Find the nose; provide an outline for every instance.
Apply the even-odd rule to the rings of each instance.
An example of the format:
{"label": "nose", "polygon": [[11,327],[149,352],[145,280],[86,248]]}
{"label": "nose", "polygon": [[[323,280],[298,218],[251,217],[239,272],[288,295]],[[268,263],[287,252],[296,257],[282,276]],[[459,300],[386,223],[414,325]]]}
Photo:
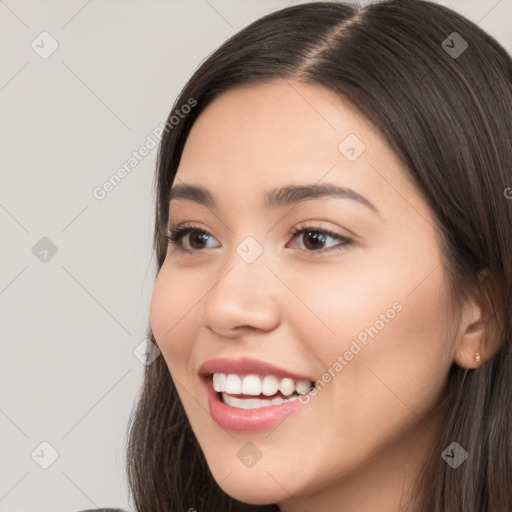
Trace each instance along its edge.
{"label": "nose", "polygon": [[210,288],[201,302],[200,309],[200,324],[221,337],[234,338],[250,333],[260,333],[275,329],[280,322],[281,312],[277,295],[279,291],[279,286],[284,287],[267,266],[268,260],[263,252],[254,262],[247,262],[234,249],[231,255],[221,267]]}

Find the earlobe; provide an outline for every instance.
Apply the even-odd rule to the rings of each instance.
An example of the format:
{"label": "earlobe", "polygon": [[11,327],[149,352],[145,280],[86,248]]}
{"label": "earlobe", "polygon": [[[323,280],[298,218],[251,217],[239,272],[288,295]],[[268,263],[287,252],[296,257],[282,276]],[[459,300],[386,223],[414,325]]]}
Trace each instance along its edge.
{"label": "earlobe", "polygon": [[458,343],[455,354],[455,363],[459,366],[466,369],[476,369],[486,359],[484,349],[483,340],[486,328],[486,323],[480,309],[475,303],[471,308],[470,316],[466,315],[461,323]]}
{"label": "earlobe", "polygon": [[[488,309],[488,302],[483,299],[482,295],[478,295],[480,300],[473,299],[469,304],[466,304],[464,310],[459,328],[459,332],[454,360],[457,365],[466,369],[475,369],[490,358],[494,354],[497,349],[492,342],[497,338],[496,333],[492,328],[491,321],[492,317],[491,313]],[[478,277],[480,281],[482,293],[490,293],[489,284],[489,274],[485,268],[479,273]]]}

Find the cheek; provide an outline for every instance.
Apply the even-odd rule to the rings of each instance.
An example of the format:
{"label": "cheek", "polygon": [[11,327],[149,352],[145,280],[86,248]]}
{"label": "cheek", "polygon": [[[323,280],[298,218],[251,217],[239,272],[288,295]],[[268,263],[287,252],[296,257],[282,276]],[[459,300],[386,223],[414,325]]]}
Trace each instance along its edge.
{"label": "cheek", "polygon": [[348,350],[347,356],[351,361],[356,352],[362,354],[372,339],[380,338],[403,313],[406,296],[407,284],[400,282],[398,269],[394,274],[389,267],[385,272],[380,265],[372,265],[346,261],[337,267],[314,268],[308,271],[308,279],[303,278],[305,272],[294,268],[282,272],[283,279],[296,296],[282,302],[283,316],[296,332],[294,338],[301,341],[312,353],[317,355],[324,368],[332,364]]}
{"label": "cheek", "polygon": [[316,363],[320,378],[325,384],[325,394],[331,394],[344,412],[338,423],[349,429],[346,435],[356,435],[362,425],[369,425],[369,432],[374,424],[368,418],[380,410],[383,423],[404,420],[404,416],[412,414],[408,406],[424,412],[437,401],[453,359],[453,330],[448,291],[444,281],[441,266],[429,274],[435,263],[423,269],[398,267],[390,262],[388,266],[364,266],[364,273],[347,267],[333,279],[333,271],[316,272],[307,285],[298,281],[293,285],[298,297],[305,297],[309,311],[303,310],[305,305],[293,300],[295,312],[288,308],[289,318],[295,318],[296,337],[306,344]]}
{"label": "cheek", "polygon": [[[294,438],[302,436],[301,442],[309,447],[308,452],[314,455],[309,462],[312,473],[326,479],[337,473],[349,472],[401,438],[406,439],[438,403],[450,365],[450,319],[448,298],[440,268],[413,291],[422,272],[411,272],[409,280],[403,269],[371,271],[367,266],[365,275],[349,272],[341,274],[334,280],[325,278],[318,272],[310,281],[314,281],[318,291],[314,293],[309,285],[296,283],[293,288],[299,297],[307,297],[308,312],[304,310],[304,304],[294,300],[295,313],[287,309],[297,336],[308,348],[308,352],[316,362],[321,382],[314,407],[315,415],[305,414],[301,429]],[[322,425],[322,435],[310,435],[318,430],[318,424]]]}
{"label": "cheek", "polygon": [[[415,278],[409,283],[383,279],[373,281],[375,285],[371,295],[354,291],[345,302],[343,311],[346,321],[340,319],[337,324],[340,334],[340,344],[332,347],[331,361],[335,359],[336,354],[343,354],[345,361],[335,385],[346,410],[352,413],[338,423],[348,428],[347,436],[357,435],[371,444],[392,436],[421,417],[426,415],[437,405],[451,362],[451,324],[447,292],[442,283],[442,275],[439,268],[419,287],[414,289]],[[378,424],[369,420],[372,416],[379,418]]]}
{"label": "cheek", "polygon": [[156,280],[150,304],[150,324],[157,343],[167,363],[171,367],[173,361],[181,360],[189,355],[192,345],[188,338],[190,334],[194,319],[194,306],[199,299],[191,286],[186,286],[178,279],[170,277],[179,273],[172,273],[165,267],[165,261]]}

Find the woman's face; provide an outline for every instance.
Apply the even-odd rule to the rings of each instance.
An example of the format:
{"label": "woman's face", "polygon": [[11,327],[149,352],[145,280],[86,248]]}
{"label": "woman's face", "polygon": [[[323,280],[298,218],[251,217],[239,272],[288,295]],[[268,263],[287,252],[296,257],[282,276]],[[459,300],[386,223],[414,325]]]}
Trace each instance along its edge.
{"label": "woman's face", "polygon": [[[224,491],[245,503],[281,503],[283,510],[329,510],[332,505],[354,507],[375,490],[379,510],[395,503],[404,483],[404,470],[413,471],[435,434],[430,415],[439,401],[455,351],[456,331],[432,215],[425,201],[406,178],[404,168],[371,124],[349,105],[325,89],[295,82],[276,82],[226,92],[209,105],[194,124],[185,146],[174,184],[205,188],[212,202],[200,201],[198,193],[170,199],[169,228],[185,224],[194,230],[170,246],[155,285],[150,314],[152,329],[213,475]],[[327,187],[347,189],[335,195],[313,194],[302,188],[295,192],[269,193],[287,187]],[[213,390],[212,375],[225,397]],[[317,386],[305,395],[312,382]]]}

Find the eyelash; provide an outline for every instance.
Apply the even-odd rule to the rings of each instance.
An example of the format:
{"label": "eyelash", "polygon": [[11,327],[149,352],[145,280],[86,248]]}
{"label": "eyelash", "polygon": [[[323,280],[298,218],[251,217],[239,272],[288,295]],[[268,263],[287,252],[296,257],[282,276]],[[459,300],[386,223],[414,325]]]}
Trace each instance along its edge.
{"label": "eyelash", "polygon": [[[322,253],[334,250],[341,250],[353,243],[351,239],[334,232],[327,230],[308,226],[300,225],[300,227],[293,229],[288,233],[294,237],[307,232],[319,233],[333,238],[342,243],[337,246],[325,249],[305,251],[309,253]],[[192,232],[197,232],[211,236],[211,234],[204,230],[183,224],[170,231],[166,236],[167,242],[170,245],[175,245],[180,251],[190,253],[199,252],[204,249],[185,249],[180,243],[185,235]]]}

